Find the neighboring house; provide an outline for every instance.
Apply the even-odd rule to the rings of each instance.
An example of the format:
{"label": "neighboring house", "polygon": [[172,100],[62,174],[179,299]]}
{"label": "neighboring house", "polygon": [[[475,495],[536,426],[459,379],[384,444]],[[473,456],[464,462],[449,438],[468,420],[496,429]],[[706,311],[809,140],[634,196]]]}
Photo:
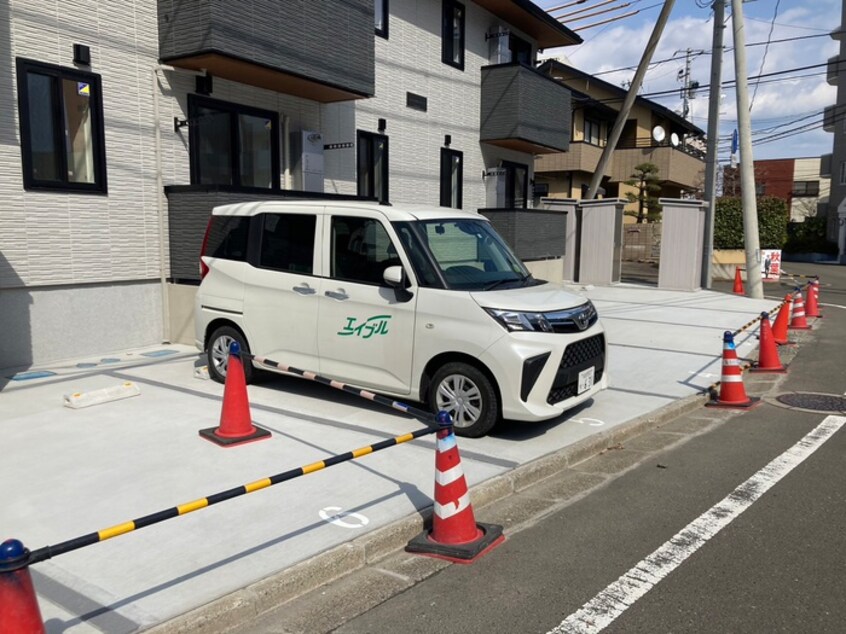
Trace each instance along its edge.
{"label": "neighboring house", "polygon": [[828,208],[828,240],[838,243],[840,263],[846,263],[846,202],[846,33],[843,28],[846,23],[846,0],[842,0],[841,23],[830,35],[832,39],[839,41],[840,47],[839,55],[829,58],[827,68],[827,80],[830,85],[837,86],[836,103],[825,108],[823,125],[824,130],[833,134],[833,146],[832,153],[822,157],[820,176],[830,178],[831,182],[831,190]]}
{"label": "neighboring house", "polygon": [[198,257],[208,214],[217,203],[290,196],[365,197],[481,210],[527,208],[535,154],[568,150],[570,138],[570,91],[532,68],[538,50],[580,43],[580,38],[528,0],[322,0],[316,3],[291,0],[168,0],[116,3],[82,0],[69,4],[43,0],[9,0],[0,4],[0,173],[0,316],[6,337],[0,342],[0,367],[23,366],[170,341],[191,342],[193,294],[199,280]]}
{"label": "neighboring house", "polygon": [[[601,182],[605,197],[625,198],[627,192],[636,193],[636,189],[624,183],[633,177],[635,165],[648,162],[657,165],[661,187],[660,197],[679,198],[698,193],[704,185],[704,156],[703,131],[669,109],[645,98],[637,97]],[[550,196],[579,199],[585,195],[627,91],[555,60],[547,60],[539,67],[540,71],[571,89],[573,94],[572,139],[568,152],[543,155],[537,158],[535,164],[535,189]],[[636,204],[630,204],[626,209],[635,210]]]}
{"label": "neighboring house", "polygon": [[[755,160],[753,164],[756,190],[756,195],[777,197],[784,200],[790,212],[790,221],[803,222],[806,217],[826,216],[829,202],[830,178],[820,176],[822,159],[814,157],[807,158]],[[723,195],[732,196],[741,196],[742,192],[739,168],[725,167],[723,173]]]}

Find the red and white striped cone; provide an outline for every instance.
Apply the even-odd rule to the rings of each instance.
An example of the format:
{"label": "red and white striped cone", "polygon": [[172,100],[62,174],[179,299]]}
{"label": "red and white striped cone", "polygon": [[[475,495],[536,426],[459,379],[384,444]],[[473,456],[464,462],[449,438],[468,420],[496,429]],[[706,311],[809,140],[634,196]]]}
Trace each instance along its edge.
{"label": "red and white striped cone", "polygon": [[808,298],[805,309],[806,317],[821,318],[822,316],[819,311],[819,280],[813,280],[809,283],[808,290]]}
{"label": "red and white striped cone", "polygon": [[788,329],[790,318],[792,299],[791,295],[787,294],[784,299],[772,328],[775,344],[782,345],[793,343],[789,341]]}
{"label": "red and white striped cone", "polygon": [[705,404],[709,407],[734,408],[744,409],[753,407],[761,403],[760,398],[751,398],[747,396],[742,380],[742,370],[740,361],[737,355],[732,333],[727,330],[724,334],[723,358],[719,397]]}
{"label": "red and white striped cone", "polygon": [[216,428],[203,429],[199,431],[200,436],[221,446],[228,447],[269,438],[271,435],[269,431],[252,424],[248,399],[245,376],[242,363],[240,345],[234,340],[230,346],[221,412],[220,425]]}
{"label": "red and white striped cone", "polygon": [[805,313],[803,296],[800,288],[796,287],[796,297],[793,304],[792,319],[788,329],[792,330],[809,330],[810,328],[807,322]]}
{"label": "red and white striped cone", "polygon": [[443,411],[438,414],[438,421],[441,426],[437,434],[436,468],[432,528],[429,532],[425,530],[407,544],[405,551],[422,554],[459,563],[470,563],[504,541],[501,526],[476,522],[460,460],[456,439],[449,414]]}
{"label": "red and white striped cone", "polygon": [[762,312],[759,339],[759,352],[757,364],[749,371],[760,373],[787,373],[787,368],[781,364],[776,343],[774,339],[768,312]]}

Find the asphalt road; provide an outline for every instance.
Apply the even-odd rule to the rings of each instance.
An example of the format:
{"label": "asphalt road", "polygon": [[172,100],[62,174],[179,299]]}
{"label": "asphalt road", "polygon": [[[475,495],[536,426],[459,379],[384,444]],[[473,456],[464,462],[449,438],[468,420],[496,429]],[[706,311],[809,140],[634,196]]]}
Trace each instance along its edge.
{"label": "asphalt road", "polygon": [[[823,318],[811,333],[795,333],[801,344],[792,350],[780,349],[782,361],[790,360],[788,375],[744,375],[748,394],[765,397],[762,406],[741,413],[703,408],[632,439],[516,495],[476,511],[476,520],[505,525],[507,541],[470,565],[454,565],[401,553],[277,608],[234,630],[251,634],[336,631],[340,633],[577,632],[843,632],[846,619],[846,560],[846,491],[842,476],[846,437],[842,418],[827,419],[830,412],[793,410],[774,404],[775,396],[791,392],[818,392],[842,397],[846,391],[846,267],[785,263],[787,272],[820,274]],[[798,444],[826,419],[832,423],[810,443]],[[780,297],[793,283],[765,287],[767,296]]]}

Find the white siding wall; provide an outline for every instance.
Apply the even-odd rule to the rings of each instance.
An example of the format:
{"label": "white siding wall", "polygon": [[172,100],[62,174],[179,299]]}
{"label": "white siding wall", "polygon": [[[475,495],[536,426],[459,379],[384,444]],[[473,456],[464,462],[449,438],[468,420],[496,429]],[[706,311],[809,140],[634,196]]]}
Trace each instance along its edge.
{"label": "white siding wall", "polygon": [[[439,204],[440,191],[440,149],[447,134],[452,136],[450,148],[464,153],[463,208],[472,211],[485,207],[485,185],[481,177],[482,171],[503,159],[526,164],[533,170],[533,156],[479,143],[481,67],[488,64],[488,44],[484,35],[493,27],[506,24],[471,2],[466,2],[465,63],[463,71],[441,62],[441,20],[442,2],[438,0],[390,0],[389,39],[376,37],[376,94],[374,98],[350,103],[325,106],[323,120],[327,143],[355,141],[355,129],[377,133],[378,118],[385,118],[387,123],[385,133],[389,138],[389,197],[395,202]],[[327,151],[327,192],[355,193],[355,149]],[[426,113],[406,107],[406,92],[427,97],[428,109]]]}
{"label": "white siding wall", "polygon": [[[161,289],[153,285],[160,277],[158,196],[164,206],[166,227],[166,200],[157,187],[153,103],[153,72],[158,60],[157,4],[139,0],[10,0],[0,3],[0,179],[0,320],[8,336],[0,345],[0,368],[23,366],[94,353],[158,343],[162,337]],[[15,60],[20,57],[73,69],[74,43],[90,46],[91,67],[81,69],[101,75],[102,84],[108,195],[23,190]],[[194,90],[194,76],[168,70],[160,75],[161,90],[159,97],[163,184],[189,185],[188,128],[173,132],[173,118],[187,115],[187,93]],[[320,129],[320,105],[308,101],[215,78],[212,97],[276,111],[290,119],[290,129]]]}

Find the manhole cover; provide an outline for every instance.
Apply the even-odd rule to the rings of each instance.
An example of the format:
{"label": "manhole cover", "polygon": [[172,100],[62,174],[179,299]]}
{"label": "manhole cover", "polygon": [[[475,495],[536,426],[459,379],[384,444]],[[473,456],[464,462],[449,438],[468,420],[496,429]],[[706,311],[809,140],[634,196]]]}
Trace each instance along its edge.
{"label": "manhole cover", "polygon": [[827,394],[809,393],[790,393],[777,396],[776,400],[782,404],[792,407],[823,412],[842,412],[846,411],[846,397]]}

